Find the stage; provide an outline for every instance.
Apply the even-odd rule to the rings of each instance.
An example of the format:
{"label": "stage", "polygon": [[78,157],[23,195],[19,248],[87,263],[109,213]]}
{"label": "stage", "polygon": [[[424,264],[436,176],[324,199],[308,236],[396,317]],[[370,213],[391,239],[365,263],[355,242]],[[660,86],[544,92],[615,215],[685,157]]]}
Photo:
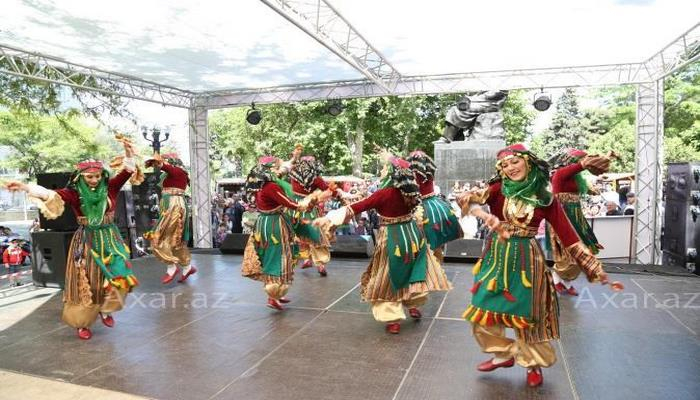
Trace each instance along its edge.
{"label": "stage", "polygon": [[27,287],[5,290],[0,297],[0,349],[0,383],[9,372],[76,384],[82,387],[45,385],[44,394],[36,385],[0,385],[0,398],[61,398],[61,389],[84,393],[100,388],[155,399],[363,399],[603,399],[622,398],[647,399],[696,399],[700,390],[700,277],[681,274],[659,274],[609,269],[611,279],[624,282],[625,292],[618,295],[603,287],[576,282],[581,296],[560,298],[562,339],[556,344],[558,363],[544,371],[544,384],[535,390],[525,386],[525,370],[518,367],[480,374],[475,366],[485,359],[471,336],[470,325],[460,318],[471,293],[471,265],[448,263],[445,268],[455,287],[451,292],[434,294],[423,310],[424,318],[420,322],[404,321],[400,335],[385,334],[384,325],[374,321],[366,304],[360,302],[358,282],[368,259],[335,259],[328,265],[329,276],[322,279],[314,269],[298,270],[289,296],[292,300],[283,313],[266,308],[262,284],[240,277],[240,255],[194,254],[194,261],[200,271],[184,284],[161,285],[159,279],[165,268],[151,258],[137,260],[134,267],[142,284],[128,299],[126,309],[115,314],[116,326],[110,329],[96,322],[91,341],[80,341],[73,330],[60,322],[61,296],[56,290]]}

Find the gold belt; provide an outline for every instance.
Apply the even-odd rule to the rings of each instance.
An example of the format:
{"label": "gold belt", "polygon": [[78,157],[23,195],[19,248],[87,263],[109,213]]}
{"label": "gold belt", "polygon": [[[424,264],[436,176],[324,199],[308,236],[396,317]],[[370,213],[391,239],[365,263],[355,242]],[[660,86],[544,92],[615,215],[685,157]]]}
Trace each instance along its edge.
{"label": "gold belt", "polygon": [[391,217],[379,216],[379,221],[381,225],[387,225],[396,224],[400,223],[407,222],[413,219],[413,215],[411,214],[401,216],[397,217]]}
{"label": "gold belt", "polygon": [[185,191],[186,190],[174,187],[170,187],[166,188],[163,188],[162,191],[163,194],[178,196],[184,195]]}
{"label": "gold belt", "polygon": [[536,236],[538,229],[537,227],[519,227],[502,221],[500,225],[505,231],[509,232],[512,237],[527,237],[531,238]]}
{"label": "gold belt", "polygon": [[566,192],[562,192],[555,195],[560,202],[564,202],[568,203],[573,202],[580,202],[580,195],[577,193]]}
{"label": "gold belt", "polygon": [[430,193],[425,195],[421,195],[421,199],[425,200],[426,199],[430,198],[431,197],[437,196],[437,194],[433,192]]}
{"label": "gold belt", "polygon": [[[103,218],[102,223],[104,225],[113,223],[114,219],[114,212],[110,212],[105,214]],[[83,216],[79,216],[76,218],[79,225],[86,226],[88,225],[88,222],[87,217]]]}
{"label": "gold belt", "polygon": [[270,210],[266,210],[258,209],[258,212],[264,214],[278,214],[282,212],[283,206],[278,206],[275,208]]}

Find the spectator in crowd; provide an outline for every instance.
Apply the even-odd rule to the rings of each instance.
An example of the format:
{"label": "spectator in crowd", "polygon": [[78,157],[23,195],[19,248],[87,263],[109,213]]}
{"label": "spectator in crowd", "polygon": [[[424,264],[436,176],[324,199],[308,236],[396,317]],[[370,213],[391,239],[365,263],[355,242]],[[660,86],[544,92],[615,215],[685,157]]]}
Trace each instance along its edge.
{"label": "spectator in crowd", "polygon": [[635,211],[636,195],[632,192],[628,192],[626,195],[626,205],[624,209],[624,215],[634,215]]}
{"label": "spectator in crowd", "polygon": [[225,226],[226,228],[227,233],[232,233],[233,226],[233,222],[230,219],[230,218],[229,214],[224,213],[223,218],[221,224]]}
{"label": "spectator in crowd", "polygon": [[613,191],[612,187],[610,184],[606,184],[604,190],[601,194],[606,203],[606,207],[608,202],[613,202],[617,208],[619,208],[620,198],[619,199],[619,194],[617,192]]}
{"label": "spectator in crowd", "polygon": [[3,253],[3,262],[9,277],[10,286],[21,286],[20,277],[20,271],[21,265],[23,265],[26,257],[31,254],[20,247],[21,238],[13,238],[7,248]]}
{"label": "spectator in crowd", "polygon": [[217,229],[214,239],[214,247],[218,248],[219,247],[220,247],[223,242],[228,234],[227,230],[227,226],[223,223],[221,223]]}
{"label": "spectator in crowd", "polygon": [[614,201],[608,200],[606,203],[606,207],[607,211],[606,212],[606,216],[617,216],[622,215],[622,213],[617,205],[618,204]]}
{"label": "spectator in crowd", "polygon": [[621,186],[618,190],[618,199],[619,197],[618,204],[619,204],[621,209],[625,210],[627,203],[627,195],[630,191],[630,189],[629,185],[624,185],[626,186]]}
{"label": "spectator in crowd", "polygon": [[242,233],[243,229],[242,224],[242,219],[245,209],[240,200],[240,196],[234,196],[232,205],[229,208],[229,217],[232,223],[232,233]]}
{"label": "spectator in crowd", "polygon": [[355,229],[355,234],[358,235],[369,235],[369,231],[368,227],[367,218],[362,217],[358,222],[357,226]]}

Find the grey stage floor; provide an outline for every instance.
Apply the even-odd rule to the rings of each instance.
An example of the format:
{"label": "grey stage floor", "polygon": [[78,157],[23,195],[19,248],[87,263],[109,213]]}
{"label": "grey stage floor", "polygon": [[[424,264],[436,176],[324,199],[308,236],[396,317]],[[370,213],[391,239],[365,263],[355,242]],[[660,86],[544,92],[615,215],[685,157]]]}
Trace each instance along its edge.
{"label": "grey stage floor", "polygon": [[134,266],[142,284],[128,300],[126,309],[115,315],[117,323],[112,330],[96,323],[92,341],[81,341],[60,320],[61,298],[57,295],[0,334],[0,369],[161,399],[472,399],[662,399],[697,399],[700,392],[700,295],[700,278],[626,273],[611,276],[627,285],[624,294],[615,295],[607,289],[578,282],[581,297],[560,299],[562,340],[556,344],[559,361],[544,372],[545,384],[535,390],[525,387],[525,371],[520,367],[479,374],[474,366],[486,358],[476,346],[467,323],[459,318],[468,301],[471,277],[469,265],[449,264],[445,268],[455,287],[449,294],[434,294],[424,310],[425,317],[421,322],[406,321],[399,336],[386,334],[383,325],[374,321],[366,304],[359,302],[358,282],[367,260],[332,260],[327,278],[322,278],[313,270],[298,270],[290,295],[293,301],[284,313],[267,309],[261,284],[242,278],[239,273],[240,256],[198,254],[193,258],[200,271],[185,284],[160,285],[159,278],[164,268],[150,258],[137,261]]}

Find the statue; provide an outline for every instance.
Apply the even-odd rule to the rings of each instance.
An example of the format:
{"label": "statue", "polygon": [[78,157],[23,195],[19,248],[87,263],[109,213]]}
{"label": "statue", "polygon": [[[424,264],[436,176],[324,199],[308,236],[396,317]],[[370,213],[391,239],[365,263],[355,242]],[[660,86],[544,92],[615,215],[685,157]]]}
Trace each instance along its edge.
{"label": "statue", "polygon": [[454,141],[462,141],[467,139],[486,140],[493,140],[504,139],[505,135],[503,124],[503,115],[501,110],[507,97],[507,91],[500,90],[498,91],[488,91],[470,96],[465,95],[458,103],[450,108],[445,117],[446,125],[443,131],[443,141],[448,143]]}

